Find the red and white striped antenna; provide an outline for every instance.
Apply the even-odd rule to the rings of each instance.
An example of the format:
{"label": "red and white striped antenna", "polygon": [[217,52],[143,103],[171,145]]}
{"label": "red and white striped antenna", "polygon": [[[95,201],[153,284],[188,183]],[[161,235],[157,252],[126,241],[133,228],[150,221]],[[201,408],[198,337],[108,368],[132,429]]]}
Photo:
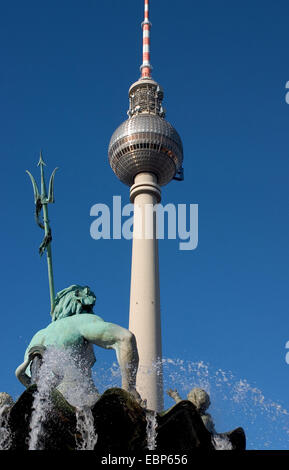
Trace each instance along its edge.
{"label": "red and white striped antenna", "polygon": [[151,78],[151,73],[152,67],[150,63],[150,32],[151,24],[149,20],[149,0],[144,0],[144,21],[142,22],[143,36],[143,62],[140,68],[141,70],[141,78]]}

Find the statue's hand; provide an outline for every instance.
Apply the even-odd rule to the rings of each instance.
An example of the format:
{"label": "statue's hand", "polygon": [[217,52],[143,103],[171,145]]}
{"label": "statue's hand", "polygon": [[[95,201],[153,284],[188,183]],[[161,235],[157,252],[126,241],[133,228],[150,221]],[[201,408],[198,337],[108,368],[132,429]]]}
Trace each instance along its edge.
{"label": "statue's hand", "polygon": [[170,389],[165,392],[169,395],[167,396],[169,396],[174,399],[179,397],[178,393],[176,389],[174,390]]}
{"label": "statue's hand", "polygon": [[44,354],[46,348],[45,347],[41,345],[36,345],[38,346],[34,346],[31,348],[30,349],[28,353],[28,358],[29,362],[33,360],[35,356],[39,356],[42,358]]}
{"label": "statue's hand", "polygon": [[131,389],[127,390],[134,398],[140,406],[145,407],[146,407],[146,400],[142,400],[141,396],[135,388],[129,388]]}

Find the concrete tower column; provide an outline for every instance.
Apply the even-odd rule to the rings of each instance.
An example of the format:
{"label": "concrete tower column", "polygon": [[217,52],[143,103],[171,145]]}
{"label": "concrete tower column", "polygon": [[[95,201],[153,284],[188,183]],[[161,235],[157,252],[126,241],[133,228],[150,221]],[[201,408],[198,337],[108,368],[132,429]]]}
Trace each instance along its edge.
{"label": "concrete tower column", "polygon": [[130,190],[130,199],[134,204],[134,219],[131,277],[129,328],[136,338],[139,356],[139,366],[136,385],[142,399],[146,399],[148,409],[159,411],[163,410],[162,354],[160,304],[159,269],[156,215],[152,208],[161,201],[161,192],[155,175],[151,173],[141,173],[135,176],[134,183]]}
{"label": "concrete tower column", "polygon": [[115,174],[122,182],[130,187],[130,198],[135,207],[132,257],[130,307],[129,329],[135,334],[140,359],[136,383],[137,389],[151,410],[161,411],[163,406],[162,349],[161,340],[160,299],[157,230],[155,212],[152,218],[152,209],[161,199],[160,187],[167,185],[171,180],[183,180],[183,148],[181,139],[177,131],[165,118],[165,111],[162,105],[164,95],[162,87],[151,78],[150,49],[150,41],[149,0],[144,0],[143,43],[143,60],[140,79],[129,87],[129,103],[128,118],[114,132],[110,140],[108,152],[110,165]]}

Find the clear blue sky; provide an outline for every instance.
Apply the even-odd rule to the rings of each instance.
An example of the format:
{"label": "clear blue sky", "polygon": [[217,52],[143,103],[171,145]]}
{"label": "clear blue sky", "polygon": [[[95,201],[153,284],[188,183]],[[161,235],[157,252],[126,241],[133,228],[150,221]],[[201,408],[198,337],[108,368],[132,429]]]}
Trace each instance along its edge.
{"label": "clear blue sky", "polygon": [[[199,245],[195,251],[179,251],[177,240],[160,241],[160,262],[163,346],[164,357],[193,362],[203,361],[210,366],[212,376],[219,369],[232,372],[236,380],[243,379],[262,392],[266,404],[277,403],[289,411],[289,366],[285,361],[285,344],[289,339],[288,281],[289,277],[288,238],[289,105],[285,101],[285,85],[289,78],[288,52],[289,42],[289,5],[287,0],[201,1],[168,2],[164,0],[151,0],[153,77],[164,87],[167,118],[181,134],[184,146],[185,181],[171,183],[163,189],[163,203],[199,203]],[[1,280],[2,290],[0,359],[1,363],[0,391],[6,391],[16,398],[24,390],[13,375],[32,335],[50,321],[46,260],[37,255],[43,232],[35,225],[32,188],[25,169],[38,176],[37,161],[42,147],[48,176],[55,166],[60,166],[55,182],[56,204],[49,207],[54,239],[53,248],[56,291],[73,283],[88,284],[97,294],[96,313],[111,321],[128,326],[131,242],[124,240],[93,240],[90,236],[90,207],[99,202],[112,205],[112,195],[121,195],[125,204],[129,200],[129,191],[114,175],[108,163],[107,150],[111,134],[126,117],[128,88],[138,78],[141,61],[141,23],[143,16],[143,0],[99,2],[95,0],[27,1],[17,0],[1,4],[0,25],[1,63],[0,85],[1,119]],[[256,416],[251,421],[255,392],[240,405],[234,403],[232,413],[225,417],[231,399],[218,402],[212,386],[212,413],[221,432],[242,424],[247,432],[249,447],[289,448],[289,418],[283,415],[275,423],[260,404],[256,405]],[[110,352],[97,352],[99,365],[114,359]],[[189,382],[192,377],[184,371],[180,381]],[[264,440],[262,428],[269,433]]]}

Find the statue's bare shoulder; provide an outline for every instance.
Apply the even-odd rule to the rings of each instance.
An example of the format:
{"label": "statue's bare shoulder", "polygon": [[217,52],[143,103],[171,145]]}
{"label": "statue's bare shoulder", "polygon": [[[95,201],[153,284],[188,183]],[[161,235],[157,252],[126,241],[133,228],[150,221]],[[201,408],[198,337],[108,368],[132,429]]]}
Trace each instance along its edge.
{"label": "statue's bare shoulder", "polygon": [[[91,368],[95,360],[94,356],[93,345],[99,346],[106,349],[114,349],[120,367],[122,378],[122,388],[134,394],[136,398],[141,399],[135,388],[136,374],[138,366],[138,355],[135,337],[129,330],[116,324],[105,321],[99,316],[94,314],[93,309],[96,299],[95,294],[86,286],[72,285],[56,294],[51,323],[45,328],[37,332],[33,337],[26,351],[24,362],[19,365],[15,372],[21,383],[27,387],[31,384],[30,366],[35,363],[45,356],[50,350],[70,348],[74,355],[84,361],[91,375]],[[70,372],[68,370],[61,384],[67,383],[67,378]]]}

